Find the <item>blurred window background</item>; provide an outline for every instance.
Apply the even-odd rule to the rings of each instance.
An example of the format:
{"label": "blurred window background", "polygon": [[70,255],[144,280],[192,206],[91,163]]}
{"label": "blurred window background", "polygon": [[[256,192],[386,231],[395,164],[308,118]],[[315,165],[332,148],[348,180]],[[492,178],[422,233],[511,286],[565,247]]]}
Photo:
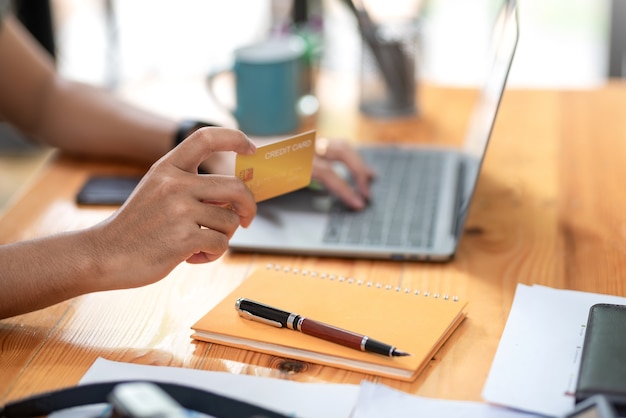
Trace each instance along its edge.
{"label": "blurred window background", "polygon": [[[257,41],[290,27],[294,17],[293,6],[307,3],[310,19],[323,47],[320,64],[323,68],[347,75],[347,83],[358,82],[361,54],[361,43],[356,22],[345,0],[231,0],[225,1],[183,0],[9,0],[20,18],[55,56],[58,70],[68,78],[105,87],[140,106],[175,117],[207,119],[228,125],[232,118],[210,100],[205,83],[207,73],[230,65],[232,51],[237,47]],[[509,79],[509,88],[591,88],[606,83],[611,62],[611,75],[622,76],[624,64],[622,48],[626,42],[626,1],[620,0],[518,0],[520,23],[520,41]],[[420,80],[449,85],[473,85],[479,82],[492,23],[501,0],[355,0],[355,4],[365,4],[374,19],[391,21],[408,17],[418,18],[420,32],[418,52],[417,75]],[[33,176],[48,154],[24,141],[6,124],[0,122],[0,211]],[[333,106],[353,105],[338,92]]]}
{"label": "blurred window background", "polygon": [[[200,0],[51,0],[54,21],[59,70],[68,77],[106,86],[143,82],[160,78],[166,79],[203,76],[214,67],[227,65],[233,48],[261,39],[289,19],[292,0],[231,0],[224,2]],[[593,86],[605,82],[608,69],[611,14],[611,0],[518,0],[521,29],[520,43],[510,79],[511,87],[575,88]],[[442,83],[472,83],[476,78],[483,50],[487,43],[492,17],[501,0],[364,0],[373,15],[419,14],[422,25],[423,50],[420,76]],[[360,54],[360,43],[355,22],[342,0],[308,0],[309,8],[324,10],[324,31],[330,42],[325,43],[324,64],[342,71],[356,71]],[[464,63],[463,68],[457,68],[460,61]]]}

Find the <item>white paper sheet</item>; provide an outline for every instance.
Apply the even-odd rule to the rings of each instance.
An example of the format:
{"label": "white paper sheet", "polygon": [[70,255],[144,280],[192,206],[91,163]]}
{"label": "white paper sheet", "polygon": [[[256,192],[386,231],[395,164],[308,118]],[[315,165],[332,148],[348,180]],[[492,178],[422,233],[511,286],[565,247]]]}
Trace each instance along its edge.
{"label": "white paper sheet", "polygon": [[427,398],[411,395],[383,385],[363,381],[361,385],[356,407],[351,418],[379,418],[384,417],[405,418],[428,417],[465,418],[526,418],[537,417],[537,415],[521,412],[477,402],[444,400]]}
{"label": "white paper sheet", "polygon": [[561,290],[538,285],[530,286],[518,284],[512,307],[482,394],[484,399],[489,402],[536,413],[553,416],[564,414],[574,408],[574,396],[589,308],[596,303],[626,304],[626,298],[614,296],[568,290]]}

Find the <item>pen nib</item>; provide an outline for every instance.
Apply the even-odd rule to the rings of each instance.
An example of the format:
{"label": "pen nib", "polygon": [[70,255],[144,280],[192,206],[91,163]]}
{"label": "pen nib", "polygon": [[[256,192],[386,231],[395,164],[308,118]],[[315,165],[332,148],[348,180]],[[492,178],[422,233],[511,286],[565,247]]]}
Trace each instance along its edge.
{"label": "pen nib", "polygon": [[411,354],[406,352],[395,349],[394,349],[392,353],[393,358],[394,357],[405,356],[411,356]]}

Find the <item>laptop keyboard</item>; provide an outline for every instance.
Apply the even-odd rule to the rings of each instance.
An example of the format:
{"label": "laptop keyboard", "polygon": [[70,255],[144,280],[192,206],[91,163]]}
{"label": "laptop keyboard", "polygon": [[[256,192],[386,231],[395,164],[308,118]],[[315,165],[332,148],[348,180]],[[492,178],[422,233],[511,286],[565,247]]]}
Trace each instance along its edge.
{"label": "laptop keyboard", "polygon": [[377,171],[377,177],[372,184],[372,200],[367,209],[358,212],[350,211],[340,202],[336,202],[331,210],[330,220],[325,231],[324,242],[336,244],[362,244],[368,246],[433,246],[434,218],[437,212],[437,196],[440,191],[441,172],[444,161],[443,154],[434,152],[413,152],[409,150],[397,148],[365,149],[364,158]]}

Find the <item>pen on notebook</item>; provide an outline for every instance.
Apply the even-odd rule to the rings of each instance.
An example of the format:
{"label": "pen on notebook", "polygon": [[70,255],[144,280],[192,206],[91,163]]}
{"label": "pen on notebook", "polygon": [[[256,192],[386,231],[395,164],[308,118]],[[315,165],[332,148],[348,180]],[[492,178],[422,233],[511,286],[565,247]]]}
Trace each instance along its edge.
{"label": "pen on notebook", "polygon": [[391,357],[408,356],[411,354],[399,350],[392,346],[370,338],[364,335],[359,334],[310,319],[297,314],[285,311],[245,298],[238,298],[235,304],[235,307],[239,314],[244,318],[280,328],[286,328],[302,332],[302,333],[358,350],[380,354]]}

